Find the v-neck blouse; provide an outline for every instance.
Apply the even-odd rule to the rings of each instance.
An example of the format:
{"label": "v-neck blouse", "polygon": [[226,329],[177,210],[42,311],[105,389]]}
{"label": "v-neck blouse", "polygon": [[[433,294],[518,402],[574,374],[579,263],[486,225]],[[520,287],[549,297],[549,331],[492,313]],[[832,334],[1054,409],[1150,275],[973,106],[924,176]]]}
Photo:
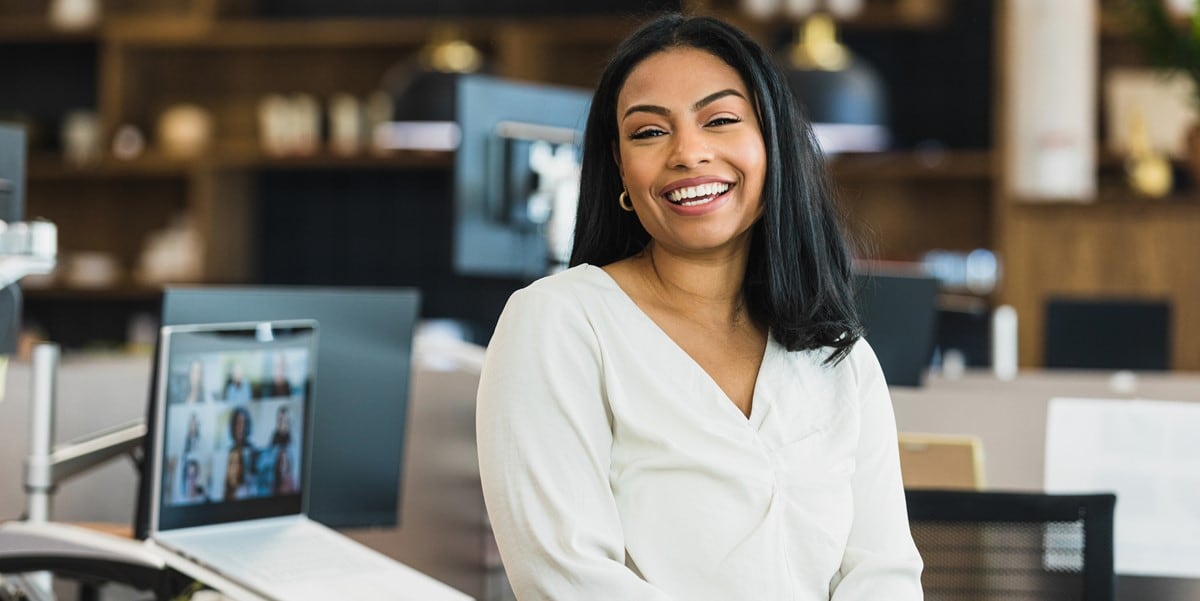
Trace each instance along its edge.
{"label": "v-neck blouse", "polygon": [[919,600],[921,562],[909,533],[899,469],[893,411],[879,365],[867,342],[859,341],[846,359],[832,367],[823,363],[829,350],[790,352],[769,339],[756,382],[750,415],[745,417],[703,368],[662,331],[600,267],[582,265],[538,281],[510,297],[489,346],[478,393],[477,437],[485,501],[506,571],[518,599],[706,601]]}

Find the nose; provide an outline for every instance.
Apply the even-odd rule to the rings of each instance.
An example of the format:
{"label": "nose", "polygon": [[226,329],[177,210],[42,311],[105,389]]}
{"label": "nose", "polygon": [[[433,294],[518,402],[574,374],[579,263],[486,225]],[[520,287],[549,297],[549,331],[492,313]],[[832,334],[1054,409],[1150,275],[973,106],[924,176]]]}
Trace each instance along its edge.
{"label": "nose", "polygon": [[672,141],[673,144],[669,161],[671,168],[689,169],[709,162],[712,158],[712,151],[701,129],[684,127],[677,129]]}

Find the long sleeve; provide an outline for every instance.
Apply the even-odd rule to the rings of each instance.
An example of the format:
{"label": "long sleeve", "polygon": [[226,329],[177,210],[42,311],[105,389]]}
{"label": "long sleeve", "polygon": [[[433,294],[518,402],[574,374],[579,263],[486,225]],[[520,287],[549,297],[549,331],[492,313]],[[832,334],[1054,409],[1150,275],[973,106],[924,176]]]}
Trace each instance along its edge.
{"label": "long sleeve", "polygon": [[856,459],[858,468],[853,478],[853,520],[841,568],[831,583],[831,601],[868,601],[882,599],[897,601],[920,601],[923,597],[920,582],[922,563],[911,537],[900,471],[895,420],[890,397],[878,360],[865,341],[860,341],[848,359],[855,364],[861,410],[861,427]]}
{"label": "long sleeve", "polygon": [[533,286],[514,294],[504,310],[487,351],[478,394],[477,436],[484,497],[505,568],[518,599],[668,601],[667,595],[642,579],[625,564],[624,535],[610,483],[611,415],[604,398],[603,359],[593,330],[580,304],[570,293]]}

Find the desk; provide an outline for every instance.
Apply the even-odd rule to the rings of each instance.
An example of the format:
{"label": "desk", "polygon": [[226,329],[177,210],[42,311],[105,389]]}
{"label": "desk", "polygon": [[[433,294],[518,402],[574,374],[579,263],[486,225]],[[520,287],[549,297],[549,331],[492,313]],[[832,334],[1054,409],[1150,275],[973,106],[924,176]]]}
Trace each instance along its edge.
{"label": "desk", "polygon": [[[474,410],[478,373],[452,370],[453,364],[435,369],[418,363],[412,372],[409,426],[401,500],[401,527],[349,530],[347,536],[481,600],[502,598],[507,588],[486,520],[474,441]],[[152,360],[148,357],[114,356],[67,356],[61,364],[58,381],[57,440],[61,442],[145,416]],[[130,461],[120,459],[73,478],[53,498],[53,518],[60,521],[132,524],[138,477]],[[9,397],[0,401],[0,521],[18,518],[25,506],[20,462],[28,452],[28,399],[31,375],[28,363],[10,363],[7,381],[2,383]]]}
{"label": "desk", "polygon": [[[1137,374],[1133,393],[1115,392],[1111,385],[1111,372],[1091,371],[1022,371],[1017,379],[1007,382],[997,380],[988,372],[969,372],[957,380],[931,375],[922,388],[891,388],[898,428],[902,431],[978,435],[983,443],[986,484],[988,489],[1039,491],[1043,488],[1047,401],[1055,397],[1113,398],[1138,398],[1200,402],[1200,373]],[[1118,600],[1193,601],[1200,598],[1200,580],[1169,579],[1123,576],[1118,578],[1117,596]]]}
{"label": "desk", "polygon": [[1113,398],[1138,398],[1200,402],[1200,373],[1138,374],[1134,394],[1116,393],[1110,387],[1111,373],[1080,371],[1023,371],[1017,379],[1007,382],[997,380],[988,372],[969,372],[959,379],[947,379],[932,374],[921,388],[895,387],[891,389],[898,427],[900,431],[978,435],[983,441],[986,482],[989,488],[1015,490],[1040,491],[1043,485],[1047,401],[1055,397]]}

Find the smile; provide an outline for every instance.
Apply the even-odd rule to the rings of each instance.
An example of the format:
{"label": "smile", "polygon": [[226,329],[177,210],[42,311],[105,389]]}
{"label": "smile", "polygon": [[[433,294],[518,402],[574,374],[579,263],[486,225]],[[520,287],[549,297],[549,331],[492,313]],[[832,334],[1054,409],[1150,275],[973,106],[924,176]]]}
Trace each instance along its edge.
{"label": "smile", "polygon": [[687,207],[700,206],[711,202],[729,190],[733,186],[729,183],[715,182],[675,189],[664,195],[671,203]]}

